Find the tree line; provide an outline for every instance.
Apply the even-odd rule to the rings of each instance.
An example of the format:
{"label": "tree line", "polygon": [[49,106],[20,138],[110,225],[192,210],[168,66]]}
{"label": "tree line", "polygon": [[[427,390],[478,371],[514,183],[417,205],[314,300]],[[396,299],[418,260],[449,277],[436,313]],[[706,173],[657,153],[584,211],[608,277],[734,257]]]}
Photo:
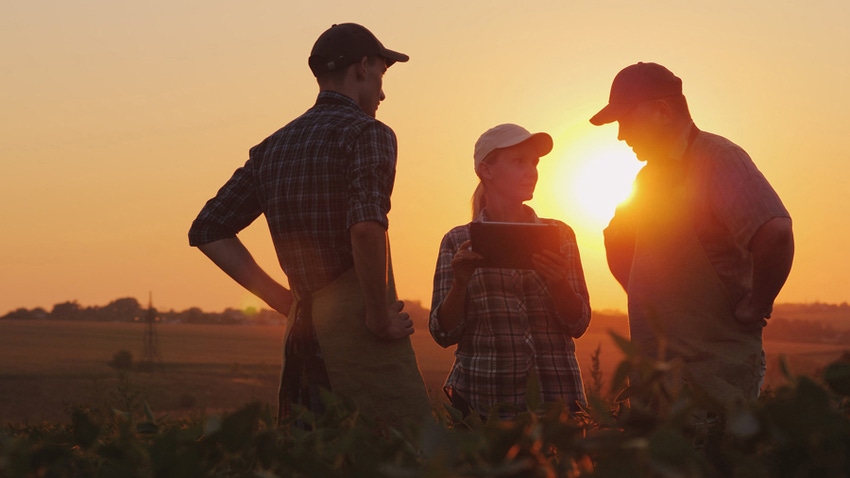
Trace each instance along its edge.
{"label": "tree line", "polygon": [[[19,308],[1,316],[0,320],[77,320],[111,322],[138,322],[147,320],[148,314],[152,314],[156,321],[166,323],[253,325],[279,325],[285,323],[285,317],[273,310],[249,308],[244,310],[228,308],[220,312],[207,312],[195,306],[181,311],[161,311],[141,305],[136,298],[127,297],[115,300],[104,306],[82,306],[76,301],[67,301],[55,304],[49,311],[40,307],[31,309]],[[773,316],[764,332],[764,339],[796,342],[850,344],[850,307],[847,303],[831,304],[816,302],[803,304],[777,304],[774,309]],[[628,320],[626,314],[618,311],[594,311],[589,331],[604,332],[611,330],[623,336],[628,336]],[[416,301],[406,301],[405,310],[409,312],[418,328],[427,328],[429,310]]]}
{"label": "tree line", "polygon": [[128,297],[115,300],[104,306],[81,306],[76,300],[57,303],[49,311],[40,307],[31,309],[19,308],[9,312],[1,317],[0,320],[46,320],[112,322],[143,322],[152,316],[156,322],[169,323],[212,324],[230,324],[275,325],[284,323],[285,317],[273,310],[249,308],[243,310],[228,308],[221,312],[206,312],[197,307],[193,307],[180,311],[160,311],[152,307],[144,307],[134,298]]}

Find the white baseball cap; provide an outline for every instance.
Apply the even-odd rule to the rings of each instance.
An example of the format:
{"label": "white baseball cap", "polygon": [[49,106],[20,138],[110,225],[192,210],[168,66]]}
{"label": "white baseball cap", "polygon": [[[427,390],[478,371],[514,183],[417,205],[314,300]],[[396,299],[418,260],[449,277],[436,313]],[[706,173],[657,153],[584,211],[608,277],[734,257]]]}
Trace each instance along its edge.
{"label": "white baseball cap", "polygon": [[549,153],[553,147],[553,138],[546,132],[531,133],[521,126],[509,123],[504,123],[496,126],[488,130],[481,135],[477,141],[474,148],[474,166],[476,173],[481,162],[493,151],[497,149],[510,147],[528,141],[532,141],[538,153],[541,157]]}

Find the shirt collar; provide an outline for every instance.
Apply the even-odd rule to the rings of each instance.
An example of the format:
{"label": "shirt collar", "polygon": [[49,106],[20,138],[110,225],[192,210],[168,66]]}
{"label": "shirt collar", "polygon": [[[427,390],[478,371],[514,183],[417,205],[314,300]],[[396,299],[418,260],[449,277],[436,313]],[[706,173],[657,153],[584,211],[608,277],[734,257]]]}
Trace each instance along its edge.
{"label": "shirt collar", "polygon": [[669,158],[674,161],[681,161],[683,158],[689,146],[691,135],[691,131],[695,126],[693,121],[690,121],[682,130],[673,145],[668,155]]}
{"label": "shirt collar", "polygon": [[331,90],[323,90],[319,92],[315,105],[325,105],[348,106],[361,110],[362,110],[356,101],[348,96]]}

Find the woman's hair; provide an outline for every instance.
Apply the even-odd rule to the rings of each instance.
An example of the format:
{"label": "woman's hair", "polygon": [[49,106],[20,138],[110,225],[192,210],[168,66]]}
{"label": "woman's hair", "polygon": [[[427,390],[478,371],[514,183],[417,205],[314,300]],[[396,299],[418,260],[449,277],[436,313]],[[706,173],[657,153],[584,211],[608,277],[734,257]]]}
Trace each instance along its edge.
{"label": "woman's hair", "polygon": [[[485,193],[485,186],[479,174],[479,182],[472,196],[472,218],[474,221],[486,206]],[[494,149],[480,162],[490,164],[494,164],[498,156],[499,149]],[[477,170],[476,173],[478,175]]]}
{"label": "woman's hair", "polygon": [[472,198],[472,219],[475,220],[486,205],[485,203],[484,184],[479,177],[479,182],[476,188],[473,193]]}

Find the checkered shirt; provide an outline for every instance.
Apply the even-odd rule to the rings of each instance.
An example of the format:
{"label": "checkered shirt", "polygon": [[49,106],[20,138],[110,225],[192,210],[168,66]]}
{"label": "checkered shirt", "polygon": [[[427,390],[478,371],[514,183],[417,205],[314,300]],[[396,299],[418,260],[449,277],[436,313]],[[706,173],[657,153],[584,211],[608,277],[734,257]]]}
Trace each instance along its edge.
{"label": "checkered shirt", "polygon": [[[572,323],[559,317],[545,281],[541,275],[532,270],[477,268],[471,277],[466,298],[466,317],[456,329],[449,331],[441,330],[437,316],[453,281],[452,258],[462,243],[470,238],[469,225],[455,227],[444,236],[440,248],[435,275],[429,328],[434,339],[444,348],[457,344],[454,363],[445,384],[446,394],[457,393],[477,412],[486,415],[495,404],[508,404],[524,410],[528,376],[535,372],[540,380],[541,397],[544,402],[564,401],[574,409],[576,401],[585,403],[585,395],[573,339],[582,336],[590,321],[589,297],[573,230],[562,222],[550,219],[540,219],[535,216],[535,221],[558,225],[560,233],[560,252],[571,264],[567,277],[569,283],[583,300],[582,315]],[[510,418],[514,413],[507,410],[501,413],[502,418]],[[486,211],[476,220],[485,220]]]}
{"label": "checkered shirt", "polygon": [[293,289],[302,295],[314,292],[331,282],[354,265],[348,227],[358,222],[375,221],[387,227],[397,156],[397,142],[394,132],[387,126],[364,113],[353,99],[334,92],[322,91],[311,109],[251,149],[248,160],[205,205],[188,231],[190,244],[195,246],[234,236],[262,214],[266,217],[279,261]]}

